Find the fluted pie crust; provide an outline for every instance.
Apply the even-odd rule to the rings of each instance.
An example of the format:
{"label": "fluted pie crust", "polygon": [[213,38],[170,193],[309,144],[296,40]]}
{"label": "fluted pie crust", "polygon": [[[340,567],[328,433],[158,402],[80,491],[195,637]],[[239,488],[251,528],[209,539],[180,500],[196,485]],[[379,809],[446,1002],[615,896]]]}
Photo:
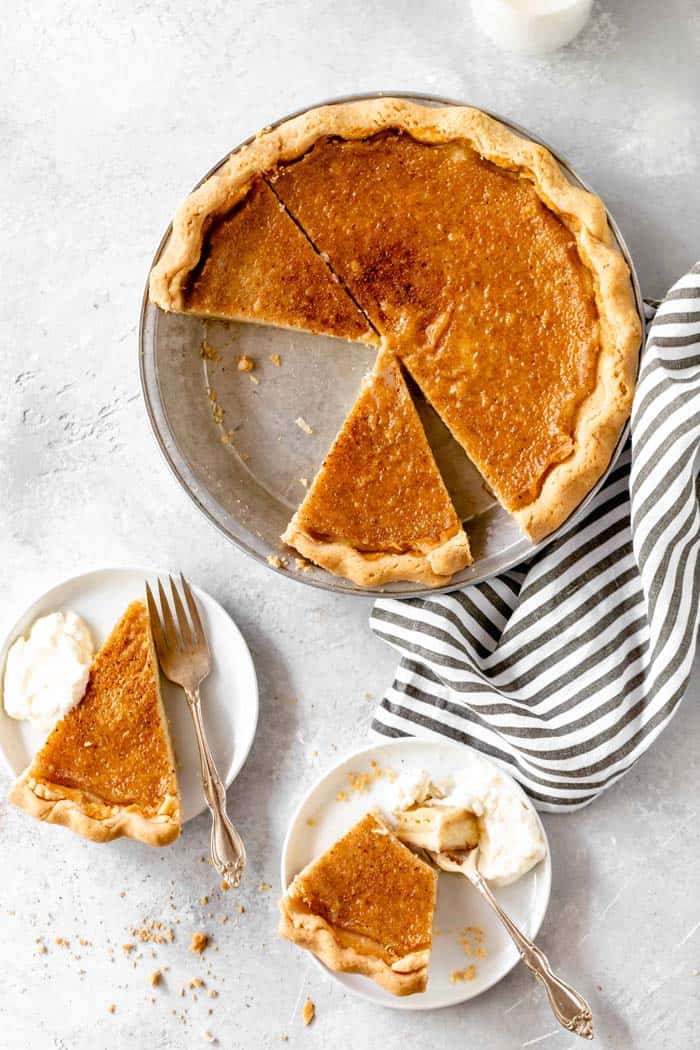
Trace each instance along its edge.
{"label": "fluted pie crust", "polygon": [[337,842],[296,876],[280,904],[281,917],[279,931],[283,937],[311,951],[332,970],[363,974],[394,995],[402,996],[424,991],[432,944],[432,928],[437,882],[436,872],[399,841],[380,819],[369,812]]}
{"label": "fluted pie crust", "polygon": [[178,837],[181,824],[179,794],[171,745],[160,693],[158,667],[145,606],[142,602],[131,603],[94,660],[84,698],[56,726],[25,772],[11,785],[9,800],[40,821],[64,826],[92,841],[105,842],[125,835],[153,846],[165,846]]}
{"label": "fluted pie crust", "polygon": [[[236,153],[183,203],[174,220],[172,234],[150,280],[150,300],[166,310],[183,311],[189,281],[200,261],[210,226],[231,211],[262,176],[368,318],[384,345],[399,356],[526,535],[538,541],[563,523],[605,471],[631,407],[641,331],[627,267],[613,240],[602,201],[571,183],[549,152],[478,110],[454,106],[429,107],[398,99],[384,98],[320,107],[266,131]],[[503,199],[499,211],[493,210],[495,240],[477,243],[472,261],[485,272],[470,275],[469,302],[443,300],[439,313],[427,324],[432,263],[441,264],[462,236],[474,236],[474,231],[435,231],[424,221],[415,254],[411,242],[387,243],[384,258],[372,206],[362,192],[373,185],[349,181],[347,172],[361,172],[356,155],[376,147],[376,181],[405,163],[391,165],[393,144],[414,164],[412,143],[443,150],[447,167],[467,158],[477,192],[479,164],[484,170],[484,195],[477,201],[486,218],[476,236],[488,235],[489,199]],[[489,296],[514,302],[512,281],[522,281],[522,311],[526,310],[528,272],[548,273],[552,275],[553,301],[538,320],[515,309],[495,319],[498,339],[489,345],[490,317],[485,306],[485,323],[476,333],[468,330],[468,308],[478,293],[486,304]],[[556,356],[540,357],[554,338],[561,341],[562,393],[548,403],[536,386],[543,360],[557,381]],[[532,478],[527,477],[527,420],[543,451],[533,457]],[[398,215],[411,184],[381,190]],[[472,377],[478,386],[479,368],[490,369],[490,386],[480,394],[485,406],[481,415]],[[342,553],[342,537],[326,537],[338,547],[335,570],[345,574],[352,564]],[[512,234],[507,273],[499,270],[498,239],[505,243]],[[464,287],[464,273],[447,273],[438,290]],[[514,370],[502,356],[502,333],[516,355]],[[508,468],[499,472],[499,451],[504,462],[513,464],[518,483],[508,486]],[[304,171],[315,172],[316,184],[305,186]],[[333,179],[346,172],[345,182],[335,194]],[[337,204],[342,192],[356,207]],[[501,407],[510,404],[518,427]],[[469,333],[463,346],[453,331]],[[343,223],[331,224],[339,209]],[[527,367],[534,381],[528,389]],[[521,347],[516,334],[524,329]],[[315,557],[307,542],[305,554]]]}

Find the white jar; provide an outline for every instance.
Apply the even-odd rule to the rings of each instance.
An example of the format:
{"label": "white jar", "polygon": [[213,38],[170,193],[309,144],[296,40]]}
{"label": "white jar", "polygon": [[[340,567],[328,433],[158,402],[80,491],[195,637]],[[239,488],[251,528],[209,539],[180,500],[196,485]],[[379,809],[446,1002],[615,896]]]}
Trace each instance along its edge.
{"label": "white jar", "polygon": [[473,13],[481,29],[500,47],[506,50],[522,54],[539,54],[549,52],[566,45],[582,30],[590,15],[593,0],[472,0]]}

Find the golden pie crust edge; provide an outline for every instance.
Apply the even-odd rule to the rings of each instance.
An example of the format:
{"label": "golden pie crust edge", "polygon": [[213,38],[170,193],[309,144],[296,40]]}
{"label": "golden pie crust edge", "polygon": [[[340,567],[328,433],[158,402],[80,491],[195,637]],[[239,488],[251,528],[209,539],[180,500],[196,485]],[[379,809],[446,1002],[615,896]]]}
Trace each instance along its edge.
{"label": "golden pie crust edge", "polygon": [[467,536],[462,529],[443,543],[426,551],[414,550],[402,552],[367,553],[341,541],[324,541],[311,536],[301,527],[296,513],[281,537],[283,541],[297,550],[305,557],[336,575],[342,576],[363,587],[377,587],[392,581],[410,581],[432,586],[439,586],[448,583],[452,575],[472,562]]}
{"label": "golden pie crust edge", "polygon": [[414,952],[389,964],[377,954],[377,947],[370,938],[365,938],[367,951],[361,951],[351,945],[341,945],[334,934],[332,925],[319,916],[294,908],[293,898],[286,896],[280,903],[281,918],[278,930],[281,936],[311,951],[333,971],[354,973],[369,977],[393,995],[402,996],[423,992],[427,986],[428,966],[430,958],[430,949]]}
{"label": "golden pie crust edge", "polygon": [[540,199],[564,224],[575,238],[580,257],[592,276],[600,324],[597,381],[593,391],[580,406],[573,434],[574,452],[567,460],[554,466],[545,477],[538,499],[513,514],[523,531],[536,542],[565,522],[607,468],[621,430],[630,415],[642,329],[631,287],[629,269],[613,242],[603,203],[596,195],[572,185],[547,148],[521,137],[479,110],[457,106],[429,107],[399,99],[385,98],[351,102],[315,108],[261,134],[233,155],[182,203],[174,218],[171,236],[158,263],[150,274],[149,299],[164,310],[182,310],[185,281],[198,262],[209,219],[226,213],[246,195],[254,178],[283,162],[300,158],[323,136],[335,136],[346,140],[361,139],[388,129],[400,129],[426,145],[463,139],[484,158],[531,181]]}
{"label": "golden pie crust edge", "polygon": [[89,793],[32,777],[30,768],[14,782],[9,793],[9,801],[43,822],[64,826],[85,838],[97,842],[107,842],[124,835],[152,846],[165,846],[174,841],[180,833],[180,807],[178,797],[166,795],[156,813],[148,816],[138,806],[109,805]]}

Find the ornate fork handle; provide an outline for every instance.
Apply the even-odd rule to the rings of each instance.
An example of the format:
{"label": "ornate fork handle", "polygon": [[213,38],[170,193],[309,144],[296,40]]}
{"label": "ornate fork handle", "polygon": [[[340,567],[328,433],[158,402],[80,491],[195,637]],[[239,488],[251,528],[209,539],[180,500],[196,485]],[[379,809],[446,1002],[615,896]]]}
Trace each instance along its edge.
{"label": "ornate fork handle", "polygon": [[184,689],[194,725],[199,752],[201,778],[205,797],[213,818],[211,838],[211,855],[214,866],[223,879],[236,888],[240,883],[246,859],[244,843],[226,814],[226,792],[216,767],[206,739],[202,718],[200,697],[198,688],[194,690]]}
{"label": "ornate fork handle", "polygon": [[512,920],[500,907],[482,876],[476,871],[464,871],[468,878],[497,914],[516,946],[524,963],[542,984],[546,992],[553,1012],[562,1026],[573,1033],[585,1039],[593,1039],[593,1028],[591,1010],[586,1000],[567,983],[554,973],[546,956],[517,926]]}

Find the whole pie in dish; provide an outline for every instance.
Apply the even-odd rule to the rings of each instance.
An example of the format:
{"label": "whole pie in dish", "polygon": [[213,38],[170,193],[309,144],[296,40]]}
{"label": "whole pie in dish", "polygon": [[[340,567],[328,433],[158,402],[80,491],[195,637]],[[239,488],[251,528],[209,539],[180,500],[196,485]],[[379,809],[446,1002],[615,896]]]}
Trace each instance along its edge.
{"label": "whole pie in dish", "polygon": [[[365,342],[376,339],[402,362],[503,505],[532,540],[541,539],[564,522],[606,469],[631,407],[641,329],[626,264],[614,244],[601,200],[571,184],[550,153],[477,110],[455,106],[429,107],[387,97],[314,109],[263,133],[240,150],[187,199],[175,218],[172,235],[151,276],[151,300],[168,311],[194,308],[198,280],[218,250],[212,238],[264,181],[351,308],[366,319]],[[236,316],[253,320],[272,316],[276,297],[256,273],[265,266],[262,255],[245,262],[260,293],[254,309],[239,309]],[[222,278],[215,293],[224,301],[228,282]],[[206,313],[228,315],[210,301]],[[279,323],[310,328],[289,316]],[[241,281],[237,265],[231,269],[233,285]],[[353,530],[353,511],[348,505],[348,534]],[[246,234],[255,257],[255,233]],[[340,561],[333,571],[344,573],[348,563]]]}
{"label": "whole pie in dish", "polygon": [[158,847],[177,839],[181,826],[179,793],[166,719],[161,700],[158,667],[152,641],[148,613],[142,601],[131,603],[94,659],[83,699],[56,725],[26,771],[15,782],[10,791],[9,800],[42,821],[66,826],[89,840],[104,842],[124,835]]}
{"label": "whole pie in dish", "polygon": [[437,876],[435,871],[400,842],[374,814],[368,814],[320,857],[307,866],[293,881],[281,903],[280,935],[315,953],[332,970],[364,974],[393,994],[401,996],[425,991],[432,941],[432,926],[436,895]]}
{"label": "whole pie in dish", "polygon": [[282,538],[312,561],[363,586],[378,585],[394,579],[412,580],[432,584],[446,583],[453,573],[471,562],[468,542],[435,462],[396,357],[383,350],[305,498]]}

